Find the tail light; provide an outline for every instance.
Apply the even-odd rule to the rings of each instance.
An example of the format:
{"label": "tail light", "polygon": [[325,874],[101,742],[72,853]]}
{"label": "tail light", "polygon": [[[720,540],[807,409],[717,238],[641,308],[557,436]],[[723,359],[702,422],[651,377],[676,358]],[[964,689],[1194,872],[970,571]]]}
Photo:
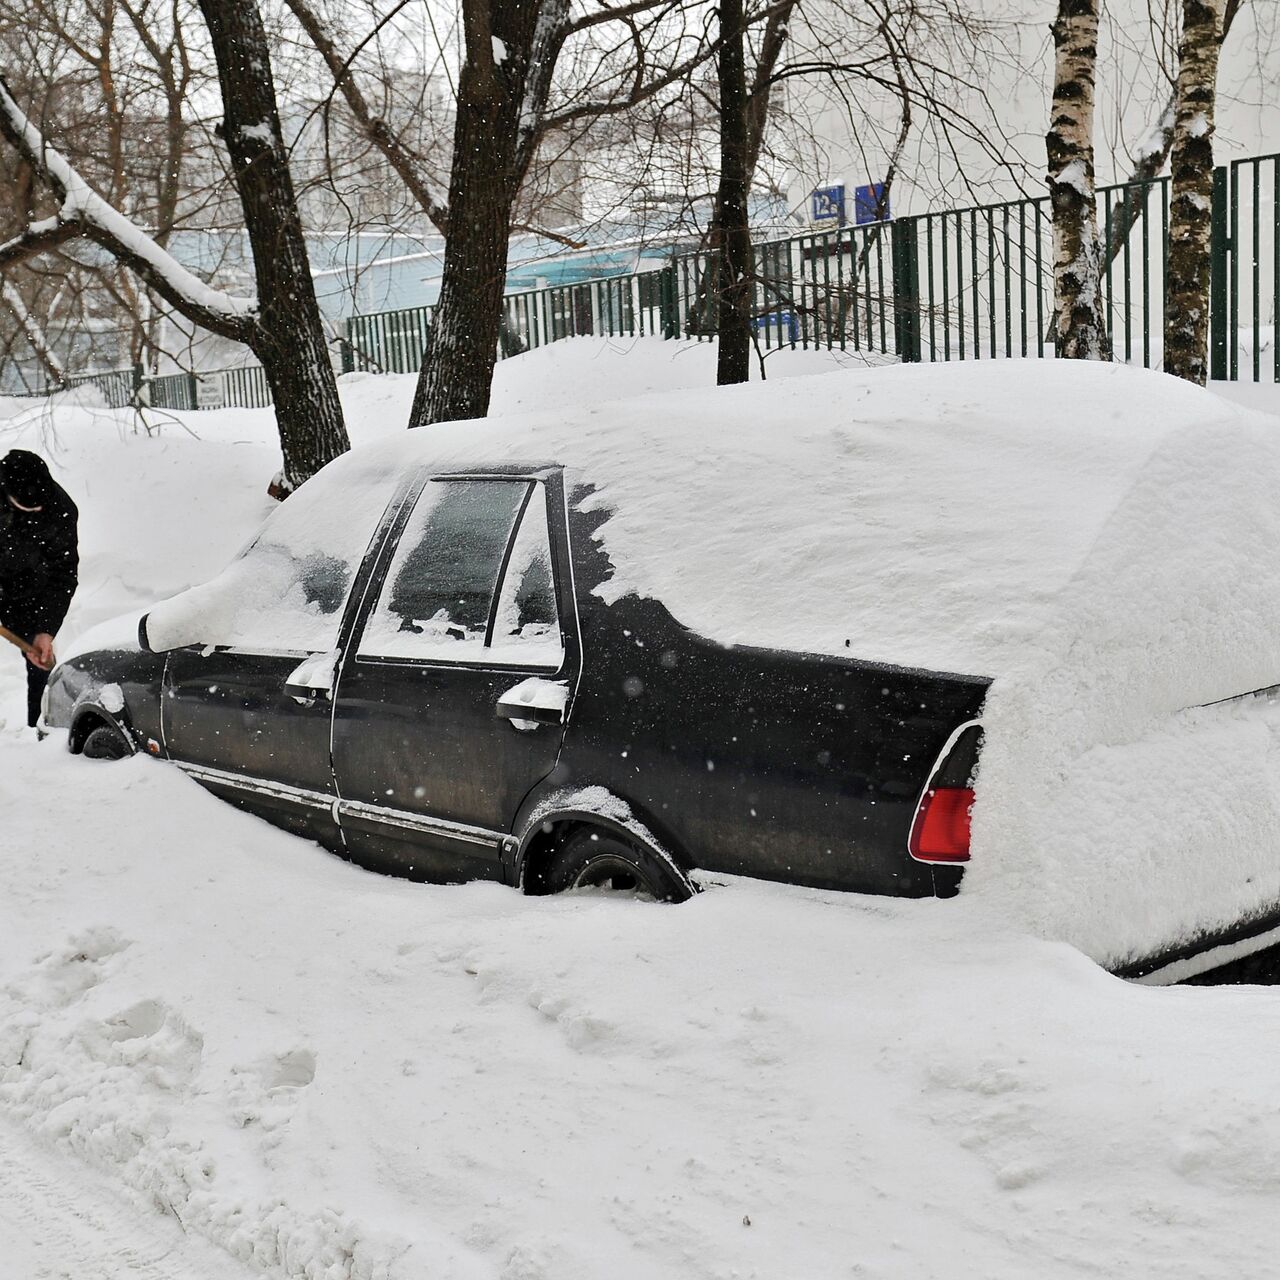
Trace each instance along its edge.
{"label": "tail light", "polygon": [[970,813],[974,799],[972,788],[927,788],[917,809],[909,840],[909,851],[914,859],[929,862],[966,862],[970,855]]}
{"label": "tail light", "polygon": [[970,858],[970,817],[974,801],[973,778],[982,744],[982,727],[976,720],[959,727],[951,736],[941,752],[918,802],[912,823],[908,843],[909,854],[916,860],[931,863],[964,863]]}

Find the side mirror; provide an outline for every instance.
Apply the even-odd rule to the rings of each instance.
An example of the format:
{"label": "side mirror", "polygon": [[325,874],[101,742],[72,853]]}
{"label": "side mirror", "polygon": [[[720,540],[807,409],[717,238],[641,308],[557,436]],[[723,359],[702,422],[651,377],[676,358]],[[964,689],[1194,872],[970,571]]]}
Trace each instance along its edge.
{"label": "side mirror", "polygon": [[154,653],[155,651],[152,647],[148,637],[147,631],[148,613],[141,616],[138,625],[138,643],[143,652]]}

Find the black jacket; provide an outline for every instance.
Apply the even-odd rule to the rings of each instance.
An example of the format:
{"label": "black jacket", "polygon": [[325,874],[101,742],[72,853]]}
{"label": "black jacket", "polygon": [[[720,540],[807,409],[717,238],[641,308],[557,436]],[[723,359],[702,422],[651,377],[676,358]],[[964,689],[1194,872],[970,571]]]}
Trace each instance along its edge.
{"label": "black jacket", "polygon": [[28,640],[39,633],[55,634],[65,617],[78,580],[77,507],[63,489],[49,477],[39,512],[20,512],[0,493],[0,616],[11,629],[21,631]]}

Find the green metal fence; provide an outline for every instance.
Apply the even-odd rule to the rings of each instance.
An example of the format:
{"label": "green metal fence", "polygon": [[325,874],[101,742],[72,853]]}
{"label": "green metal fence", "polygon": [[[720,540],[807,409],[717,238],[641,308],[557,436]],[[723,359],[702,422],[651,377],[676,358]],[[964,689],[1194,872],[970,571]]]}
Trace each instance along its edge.
{"label": "green metal fence", "polygon": [[[850,350],[911,363],[1052,355],[1053,303],[1051,223],[1047,196],[900,218],[891,222],[800,235],[755,246],[755,338],[765,352],[782,346]],[[1240,159],[1215,171],[1210,302],[1210,370],[1214,379],[1280,380],[1280,346],[1275,339],[1280,300],[1280,154]],[[506,357],[573,336],[714,338],[717,262],[714,251],[675,253],[665,268],[512,294],[504,298],[499,355]],[[1162,356],[1164,279],[1169,237],[1169,178],[1107,186],[1098,192],[1103,259],[1102,290],[1107,325],[1116,359],[1158,369]],[[97,383],[112,408],[140,402],[173,409],[269,405],[272,397],[262,368],[251,366],[208,373],[145,378],[139,368],[75,376],[69,384]],[[416,373],[426,351],[432,308],[417,308],[350,316],[341,353],[343,372]]]}
{"label": "green metal fence", "polygon": [[146,375],[140,365],[121,370],[76,375],[67,379],[66,386],[95,385],[103,395],[108,407],[118,409],[141,405],[149,405],[161,409],[186,411],[226,407],[266,407],[272,405],[272,394],[263,368],[259,364],[198,373],[188,372],[159,376]]}
{"label": "green metal fence", "polygon": [[[757,341],[765,352],[780,346],[850,350],[908,362],[1043,356],[1053,354],[1052,227],[1047,196],[920,215],[758,244],[755,248],[755,324]],[[1280,155],[1238,160],[1216,172],[1211,293],[1211,370],[1213,378],[1280,380],[1280,347],[1274,337],[1280,303]],[[502,356],[578,334],[714,338],[717,260],[714,252],[676,253],[667,269],[511,295],[505,301]],[[1151,367],[1161,366],[1164,278],[1169,236],[1169,179],[1111,185],[1098,191],[1104,312],[1116,359]],[[430,308],[351,317],[344,367],[414,373],[425,350]]]}

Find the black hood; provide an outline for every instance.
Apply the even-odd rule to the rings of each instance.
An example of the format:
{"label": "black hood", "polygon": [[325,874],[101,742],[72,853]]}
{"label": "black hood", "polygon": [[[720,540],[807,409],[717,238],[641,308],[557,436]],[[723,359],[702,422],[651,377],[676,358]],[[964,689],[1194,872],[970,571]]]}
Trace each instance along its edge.
{"label": "black hood", "polygon": [[45,463],[37,454],[23,450],[12,450],[0,460],[0,486],[8,496],[24,507],[40,507],[46,505],[57,493],[58,488]]}

